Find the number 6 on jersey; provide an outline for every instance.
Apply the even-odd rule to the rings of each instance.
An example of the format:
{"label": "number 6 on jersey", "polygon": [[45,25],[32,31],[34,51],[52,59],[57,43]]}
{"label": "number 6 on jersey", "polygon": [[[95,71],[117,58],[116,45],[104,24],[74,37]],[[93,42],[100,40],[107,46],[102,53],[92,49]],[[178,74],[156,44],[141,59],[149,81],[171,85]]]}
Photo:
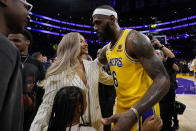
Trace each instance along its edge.
{"label": "number 6 on jersey", "polygon": [[114,70],[112,73],[113,77],[114,85],[117,89],[118,87],[118,82],[116,76],[116,72]]}

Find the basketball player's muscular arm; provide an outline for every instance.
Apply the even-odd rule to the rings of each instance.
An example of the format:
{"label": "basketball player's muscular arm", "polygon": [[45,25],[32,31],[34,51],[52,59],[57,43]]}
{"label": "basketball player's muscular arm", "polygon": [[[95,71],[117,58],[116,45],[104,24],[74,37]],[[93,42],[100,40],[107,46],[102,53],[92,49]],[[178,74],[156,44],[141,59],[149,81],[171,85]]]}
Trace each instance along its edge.
{"label": "basketball player's muscular arm", "polygon": [[126,42],[126,49],[129,55],[132,56],[134,55],[135,56],[139,59],[145,70],[151,78],[153,81],[152,85],[149,88],[144,96],[134,107],[138,112],[140,116],[141,115],[144,113],[155,104],[160,101],[163,96],[168,92],[169,88],[169,78],[165,69],[162,63],[156,55],[155,56],[154,50],[151,44],[149,39],[144,35],[136,31],[132,31],[128,36]]}

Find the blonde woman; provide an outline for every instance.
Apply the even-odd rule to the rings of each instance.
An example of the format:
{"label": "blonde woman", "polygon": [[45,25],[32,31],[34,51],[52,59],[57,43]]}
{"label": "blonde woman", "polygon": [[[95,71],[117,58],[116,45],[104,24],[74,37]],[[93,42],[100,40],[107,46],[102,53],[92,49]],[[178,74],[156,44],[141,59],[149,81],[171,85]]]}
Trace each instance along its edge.
{"label": "blonde woman", "polygon": [[100,122],[101,117],[101,113],[99,104],[98,89],[98,82],[108,85],[113,85],[113,81],[111,76],[109,76],[102,70],[102,66],[97,59],[90,61],[84,60],[82,56],[85,54],[88,54],[88,45],[85,41],[84,37],[78,33],[72,32],[65,35],[58,46],[57,55],[57,59],[51,66],[48,70],[46,75],[45,86],[45,92],[42,104],[41,104],[34,120],[31,126],[30,131],[41,131],[48,126],[49,121],[52,109],[53,103],[54,98],[58,90],[66,86],[78,86],[86,92],[87,106],[86,111],[83,116],[84,122],[95,128],[96,130],[101,131],[103,130],[103,126]]}

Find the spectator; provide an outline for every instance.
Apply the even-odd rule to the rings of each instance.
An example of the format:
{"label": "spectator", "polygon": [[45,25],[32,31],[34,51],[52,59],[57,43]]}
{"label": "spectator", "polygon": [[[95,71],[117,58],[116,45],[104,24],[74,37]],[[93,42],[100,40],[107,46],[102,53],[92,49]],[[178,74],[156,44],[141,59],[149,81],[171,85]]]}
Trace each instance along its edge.
{"label": "spectator", "polygon": [[32,54],[32,57],[37,60],[41,62],[43,61],[43,57],[41,53],[40,52],[36,52]]}
{"label": "spectator", "polygon": [[176,79],[176,70],[179,70],[177,65],[175,63],[175,55],[167,48],[163,45],[155,38],[153,38],[152,42],[159,47],[160,50],[156,50],[155,52],[159,57],[162,62],[163,62],[168,74],[170,78],[170,88],[168,93],[164,96],[160,102],[160,114],[163,121],[163,126],[162,131],[173,131],[172,122],[172,116],[174,116],[174,112],[175,94],[175,89],[177,88]]}
{"label": "spectator", "polygon": [[8,39],[14,44],[15,44],[18,49],[19,49],[21,57],[22,74],[23,80],[23,97],[25,113],[24,114],[24,131],[28,131],[31,123],[34,118],[35,115],[39,106],[41,103],[44,92],[43,88],[39,87],[38,87],[36,83],[43,80],[45,76],[45,70],[41,62],[32,58],[28,53],[28,51],[29,47],[32,42],[32,36],[30,32],[26,30],[25,30],[20,33],[13,33],[9,34]]}
{"label": "spectator", "polygon": [[50,67],[51,63],[48,61],[47,56],[43,56],[42,61],[42,63],[46,70]]}
{"label": "spectator", "polygon": [[28,10],[29,7],[32,8],[32,4],[31,6],[26,0],[0,0],[0,64],[0,97],[1,95],[0,104],[0,115],[1,131],[22,131],[23,129],[23,118],[22,95],[22,82],[20,68],[21,64],[20,59],[20,54],[18,50],[6,37],[12,32],[20,32],[24,30],[24,28],[27,24],[29,19]]}

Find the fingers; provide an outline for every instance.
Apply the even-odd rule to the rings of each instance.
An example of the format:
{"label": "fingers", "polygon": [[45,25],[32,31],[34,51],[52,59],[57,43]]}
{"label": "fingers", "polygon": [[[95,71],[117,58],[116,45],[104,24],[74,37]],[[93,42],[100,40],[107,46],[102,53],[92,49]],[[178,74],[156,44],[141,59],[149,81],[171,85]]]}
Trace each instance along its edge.
{"label": "fingers", "polygon": [[108,120],[106,119],[108,118],[101,118],[101,121],[103,125],[107,125],[110,124]]}
{"label": "fingers", "polygon": [[114,115],[108,118],[102,118],[101,121],[104,125],[108,125],[112,123],[113,122],[114,124],[117,120],[117,115]]}
{"label": "fingers", "polygon": [[155,42],[156,40],[155,36],[154,38],[153,36],[152,41]]}
{"label": "fingers", "polygon": [[161,117],[158,117],[159,121],[159,126],[158,124],[159,129],[161,129],[163,125],[163,121],[162,121]]}
{"label": "fingers", "polygon": [[160,43],[158,39],[154,37],[152,40],[153,43],[155,44],[159,44]]}
{"label": "fingers", "polygon": [[155,117],[155,123],[157,124],[161,124],[162,121],[160,116],[156,116],[158,117]]}
{"label": "fingers", "polygon": [[145,119],[148,121],[155,119],[154,118],[153,114],[152,116],[150,116],[147,118]]}
{"label": "fingers", "polygon": [[144,122],[144,124],[148,123],[152,123],[154,118],[153,114],[152,116],[147,117]]}
{"label": "fingers", "polygon": [[160,116],[156,117],[155,118],[153,121],[154,124],[160,131],[161,129],[163,125],[163,124],[162,120]]}

